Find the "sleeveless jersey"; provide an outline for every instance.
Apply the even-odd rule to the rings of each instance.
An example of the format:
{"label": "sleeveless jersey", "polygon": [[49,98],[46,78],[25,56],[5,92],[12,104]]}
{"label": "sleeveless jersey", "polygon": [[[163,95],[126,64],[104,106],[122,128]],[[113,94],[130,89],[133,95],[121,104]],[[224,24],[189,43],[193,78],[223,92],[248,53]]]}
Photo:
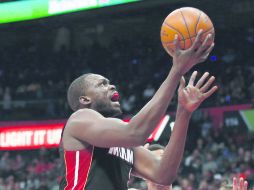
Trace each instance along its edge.
{"label": "sleeveless jersey", "polygon": [[77,151],[70,151],[60,148],[60,152],[61,158],[64,162],[62,165],[63,169],[62,173],[62,177],[59,189],[62,190],[127,190],[127,183],[129,179],[134,160],[133,150],[128,148],[115,147],[109,148],[105,148],[91,147],[90,149],[86,149]]}

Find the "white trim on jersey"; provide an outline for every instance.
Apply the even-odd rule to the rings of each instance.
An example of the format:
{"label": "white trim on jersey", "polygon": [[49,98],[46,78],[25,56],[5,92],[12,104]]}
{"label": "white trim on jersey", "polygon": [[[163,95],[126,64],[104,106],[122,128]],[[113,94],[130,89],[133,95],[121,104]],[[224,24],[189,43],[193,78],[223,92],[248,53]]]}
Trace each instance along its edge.
{"label": "white trim on jersey", "polygon": [[74,189],[76,186],[78,181],[78,177],[79,165],[79,151],[76,151],[76,153],[75,158],[76,156],[75,170],[74,182],[74,186],[73,186],[72,190],[74,190]]}

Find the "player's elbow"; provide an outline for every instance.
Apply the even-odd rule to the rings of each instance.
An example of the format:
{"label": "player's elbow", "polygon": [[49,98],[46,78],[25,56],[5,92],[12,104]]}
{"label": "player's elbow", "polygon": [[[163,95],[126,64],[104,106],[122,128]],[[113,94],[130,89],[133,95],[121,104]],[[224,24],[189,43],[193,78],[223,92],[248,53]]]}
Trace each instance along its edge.
{"label": "player's elbow", "polygon": [[141,136],[136,134],[137,135],[135,135],[132,137],[134,146],[141,146],[142,145],[143,146],[146,142],[146,138],[145,138]]}
{"label": "player's elbow", "polygon": [[133,129],[130,128],[129,133],[130,138],[132,139],[133,145],[133,146],[137,146],[144,145],[146,141],[146,139],[145,135],[137,130]]}

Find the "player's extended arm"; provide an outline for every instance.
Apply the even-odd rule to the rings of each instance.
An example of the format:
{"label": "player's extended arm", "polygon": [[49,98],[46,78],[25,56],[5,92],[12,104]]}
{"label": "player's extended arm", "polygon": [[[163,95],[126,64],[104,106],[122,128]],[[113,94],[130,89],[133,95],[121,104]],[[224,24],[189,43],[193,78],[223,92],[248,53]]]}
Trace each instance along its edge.
{"label": "player's extended arm", "polygon": [[78,111],[74,114],[72,116],[67,124],[66,130],[70,130],[69,134],[78,139],[99,147],[104,147],[119,146],[126,147],[137,146],[143,144],[164,114],[173,96],[182,75],[190,69],[196,64],[205,60],[212,49],[214,44],[208,46],[211,36],[208,35],[205,41],[200,46],[202,31],[200,31],[192,47],[187,50],[180,50],[178,37],[175,38],[175,53],[173,57],[173,65],[167,77],[150,101],[132,118],[128,124],[124,123],[117,119],[110,118],[106,118],[94,111],[89,109],[85,109]]}
{"label": "player's extended arm", "polygon": [[187,87],[185,87],[185,82],[182,78],[178,93],[178,106],[176,116],[175,125],[171,136],[168,144],[160,160],[156,159],[150,152],[141,147],[135,148],[134,153],[134,175],[137,174],[149,180],[159,184],[166,185],[171,185],[176,176],[182,157],[184,149],[187,131],[189,122],[192,112],[198,108],[202,101],[203,101],[211,95],[217,90],[217,86],[209,88],[213,82],[215,78],[211,76],[208,81],[204,84],[205,81],[209,74],[210,73],[205,73],[194,86],[194,83],[197,73],[195,70],[192,75],[190,79],[189,83]]}

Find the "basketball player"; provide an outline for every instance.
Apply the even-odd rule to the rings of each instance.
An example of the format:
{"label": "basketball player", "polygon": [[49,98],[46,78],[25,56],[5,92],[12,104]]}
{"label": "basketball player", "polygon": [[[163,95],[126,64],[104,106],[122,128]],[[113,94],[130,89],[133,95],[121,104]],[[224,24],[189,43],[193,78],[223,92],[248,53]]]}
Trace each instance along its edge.
{"label": "basketball player", "polygon": [[[215,79],[211,77],[206,81],[209,74],[205,73],[195,85],[194,83],[197,73],[194,71],[186,87],[183,75],[191,69],[196,64],[202,62],[206,59],[213,48],[214,44],[210,42],[212,35],[208,35],[202,43],[201,41],[202,31],[199,32],[191,48],[187,50],[180,50],[178,37],[176,36],[174,42],[173,65],[167,77],[150,101],[127,123],[113,117],[121,114],[119,99],[119,95],[114,85],[111,85],[108,79],[100,75],[94,74],[85,74],[74,80],[69,87],[67,96],[69,105],[75,111],[68,120],[62,134],[62,147],[61,156],[64,161],[64,165],[63,177],[60,184],[60,189],[69,190],[77,189],[94,190],[127,190],[127,183],[130,174],[136,175],[158,184],[169,185],[174,181],[183,153],[187,130],[190,118],[194,110],[198,108],[200,104],[217,90],[216,86],[209,88]],[[144,148],[139,146],[144,144],[147,138],[156,126],[165,113],[179,82],[181,80],[178,92],[178,104],[176,116],[175,126],[168,144],[161,159],[157,159],[154,155]]]}

